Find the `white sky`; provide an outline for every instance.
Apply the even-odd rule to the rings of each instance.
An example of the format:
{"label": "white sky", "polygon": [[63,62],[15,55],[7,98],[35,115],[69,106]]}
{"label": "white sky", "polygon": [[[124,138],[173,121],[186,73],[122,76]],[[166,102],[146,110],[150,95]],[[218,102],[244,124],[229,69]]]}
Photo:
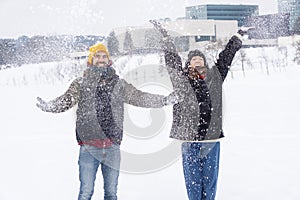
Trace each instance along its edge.
{"label": "white sky", "polygon": [[169,17],[173,20],[177,18],[185,15],[185,6],[213,3],[228,4],[244,4],[259,5],[259,13],[264,14],[277,13],[277,0],[222,0],[206,0],[202,1],[190,0],[179,1],[175,0],[113,0],[102,1],[96,0],[41,0],[1,0],[0,5],[0,22],[1,26],[0,33],[0,38],[15,38],[24,35],[30,36],[37,35],[69,34],[78,35],[82,34],[101,35],[106,35],[110,32],[112,28],[123,26],[138,25],[146,23],[149,19],[153,19]]}

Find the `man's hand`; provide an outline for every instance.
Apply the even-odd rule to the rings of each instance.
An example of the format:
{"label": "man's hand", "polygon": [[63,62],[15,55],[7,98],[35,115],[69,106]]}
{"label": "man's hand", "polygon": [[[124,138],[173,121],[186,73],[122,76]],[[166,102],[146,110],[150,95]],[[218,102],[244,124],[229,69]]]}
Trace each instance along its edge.
{"label": "man's hand", "polygon": [[35,103],[37,104],[35,105],[43,111],[48,112],[50,110],[50,106],[46,103],[48,102],[45,102],[42,98],[38,97],[37,96],[37,101],[39,102]]}
{"label": "man's hand", "polygon": [[161,23],[155,20],[149,20],[149,22],[153,24],[155,29],[159,31],[161,34],[163,38],[165,38],[170,37],[167,31],[162,27]]}
{"label": "man's hand", "polygon": [[170,35],[168,33],[166,29],[162,27],[161,23],[155,20],[149,20],[149,22],[153,24],[155,29],[160,33],[162,37],[161,38],[161,48],[165,51],[173,52],[177,52],[176,48],[174,44],[174,42]]}
{"label": "man's hand", "polygon": [[164,97],[163,101],[164,103],[164,105],[173,105],[182,101],[183,100],[180,100],[179,96],[174,90],[173,92],[169,94],[169,96]]}

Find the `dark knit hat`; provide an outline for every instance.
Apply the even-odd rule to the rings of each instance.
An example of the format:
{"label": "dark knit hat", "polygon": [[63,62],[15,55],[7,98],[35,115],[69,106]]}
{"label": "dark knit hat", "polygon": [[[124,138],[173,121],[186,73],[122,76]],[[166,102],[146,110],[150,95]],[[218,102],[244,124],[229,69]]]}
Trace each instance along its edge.
{"label": "dark knit hat", "polygon": [[207,66],[207,64],[205,55],[200,51],[196,49],[197,50],[190,51],[188,54],[188,59],[186,63],[186,65],[187,67],[190,63],[191,59],[195,56],[199,56],[203,58],[204,62],[204,66],[208,67]]}

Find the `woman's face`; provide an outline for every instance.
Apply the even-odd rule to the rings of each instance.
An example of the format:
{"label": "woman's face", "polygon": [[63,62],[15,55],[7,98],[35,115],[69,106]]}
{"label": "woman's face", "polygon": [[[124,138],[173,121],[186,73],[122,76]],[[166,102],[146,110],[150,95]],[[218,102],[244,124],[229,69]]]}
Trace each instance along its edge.
{"label": "woman's face", "polygon": [[206,76],[207,68],[205,65],[205,63],[204,58],[203,58],[200,56],[196,56],[192,57],[192,58],[190,62],[190,66],[189,67],[195,72],[201,76],[205,77]]}
{"label": "woman's face", "polygon": [[194,56],[190,61],[190,67],[195,68],[193,69],[204,67],[204,59],[202,57],[198,56]]}

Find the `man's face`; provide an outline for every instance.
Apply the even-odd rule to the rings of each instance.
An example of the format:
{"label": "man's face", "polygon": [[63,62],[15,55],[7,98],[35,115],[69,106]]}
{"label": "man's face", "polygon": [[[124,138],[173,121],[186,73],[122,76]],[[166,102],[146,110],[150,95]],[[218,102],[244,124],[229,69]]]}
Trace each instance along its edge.
{"label": "man's face", "polygon": [[205,62],[204,64],[204,59],[200,56],[196,56],[192,57],[192,58],[190,62],[190,67],[193,69],[198,71],[198,73],[202,74],[200,75],[205,75],[207,70],[208,69],[204,66]]}
{"label": "man's face", "polygon": [[101,51],[97,51],[99,52],[96,52],[93,58],[93,66],[100,67],[104,67],[108,65],[109,61],[108,57],[106,53]]}

